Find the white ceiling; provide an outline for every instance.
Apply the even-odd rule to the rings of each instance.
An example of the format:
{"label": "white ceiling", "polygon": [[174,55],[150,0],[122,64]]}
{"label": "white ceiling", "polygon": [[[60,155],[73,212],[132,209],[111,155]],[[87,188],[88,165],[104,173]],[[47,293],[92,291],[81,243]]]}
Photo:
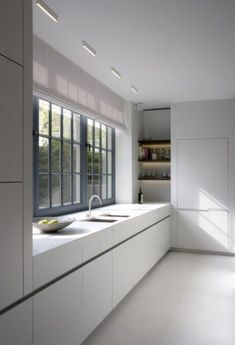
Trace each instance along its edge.
{"label": "white ceiling", "polygon": [[[137,103],[141,102],[145,108],[157,106],[169,105],[173,102],[208,99],[231,98],[235,97],[235,0],[44,0],[59,16],[58,25],[52,21],[34,4],[33,8],[34,33],[53,47],[125,99]],[[81,48],[82,40],[87,41],[97,52],[95,59]],[[110,71],[112,65],[123,75],[120,80],[114,77]],[[137,96],[129,88],[133,83],[139,91]]]}

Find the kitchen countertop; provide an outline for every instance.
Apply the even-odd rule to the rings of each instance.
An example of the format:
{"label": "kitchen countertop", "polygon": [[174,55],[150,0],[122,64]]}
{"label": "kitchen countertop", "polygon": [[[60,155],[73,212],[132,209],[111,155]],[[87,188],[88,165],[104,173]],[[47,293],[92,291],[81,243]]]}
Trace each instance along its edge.
{"label": "kitchen countertop", "polygon": [[121,218],[117,222],[111,223],[93,222],[81,221],[87,218],[87,212],[89,211],[84,211],[62,216],[60,217],[63,218],[70,217],[76,220],[69,226],[63,229],[58,232],[52,234],[36,233],[33,234],[33,255],[35,256],[56,248],[62,246],[90,235],[106,229],[110,228],[116,224],[119,224],[142,214],[162,207],[170,203],[149,203],[147,204],[116,204],[108,206],[95,209],[92,210],[92,216],[94,217],[99,216],[105,213],[112,212],[129,215],[129,218]]}

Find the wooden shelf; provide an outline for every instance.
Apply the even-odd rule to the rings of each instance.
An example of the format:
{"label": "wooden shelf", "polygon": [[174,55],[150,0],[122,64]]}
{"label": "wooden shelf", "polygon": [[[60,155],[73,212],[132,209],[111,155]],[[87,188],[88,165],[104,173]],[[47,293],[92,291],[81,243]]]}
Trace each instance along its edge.
{"label": "wooden shelf", "polygon": [[144,145],[160,145],[158,146],[163,145],[170,145],[170,140],[139,140],[139,142],[138,140],[139,144]]}
{"label": "wooden shelf", "polygon": [[139,162],[154,163],[170,163],[171,161],[167,159],[155,160],[148,160],[138,159]]}
{"label": "wooden shelf", "polygon": [[139,177],[138,180],[142,180],[157,181],[171,181],[171,179],[169,178],[163,178],[165,179],[161,178],[163,179],[158,178],[148,177]]}

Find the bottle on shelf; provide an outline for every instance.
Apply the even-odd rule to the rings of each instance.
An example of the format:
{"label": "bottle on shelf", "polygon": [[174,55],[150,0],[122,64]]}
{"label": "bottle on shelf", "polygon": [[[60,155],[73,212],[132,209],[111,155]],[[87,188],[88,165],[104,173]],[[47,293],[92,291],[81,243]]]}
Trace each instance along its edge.
{"label": "bottle on shelf", "polygon": [[157,160],[157,154],[156,149],[153,149],[152,151],[152,155],[151,159],[153,160]]}
{"label": "bottle on shelf", "polygon": [[143,193],[140,187],[138,195],[138,202],[139,204],[143,204]]}

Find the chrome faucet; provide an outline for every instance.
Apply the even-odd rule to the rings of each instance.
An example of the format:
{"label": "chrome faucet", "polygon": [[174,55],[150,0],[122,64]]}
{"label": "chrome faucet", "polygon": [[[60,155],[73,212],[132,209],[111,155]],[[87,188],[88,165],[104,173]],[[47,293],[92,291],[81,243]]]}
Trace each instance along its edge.
{"label": "chrome faucet", "polygon": [[93,199],[97,198],[99,201],[100,205],[102,205],[102,202],[99,196],[97,195],[92,195],[90,199],[89,200],[89,210],[88,217],[91,217],[91,206]]}

